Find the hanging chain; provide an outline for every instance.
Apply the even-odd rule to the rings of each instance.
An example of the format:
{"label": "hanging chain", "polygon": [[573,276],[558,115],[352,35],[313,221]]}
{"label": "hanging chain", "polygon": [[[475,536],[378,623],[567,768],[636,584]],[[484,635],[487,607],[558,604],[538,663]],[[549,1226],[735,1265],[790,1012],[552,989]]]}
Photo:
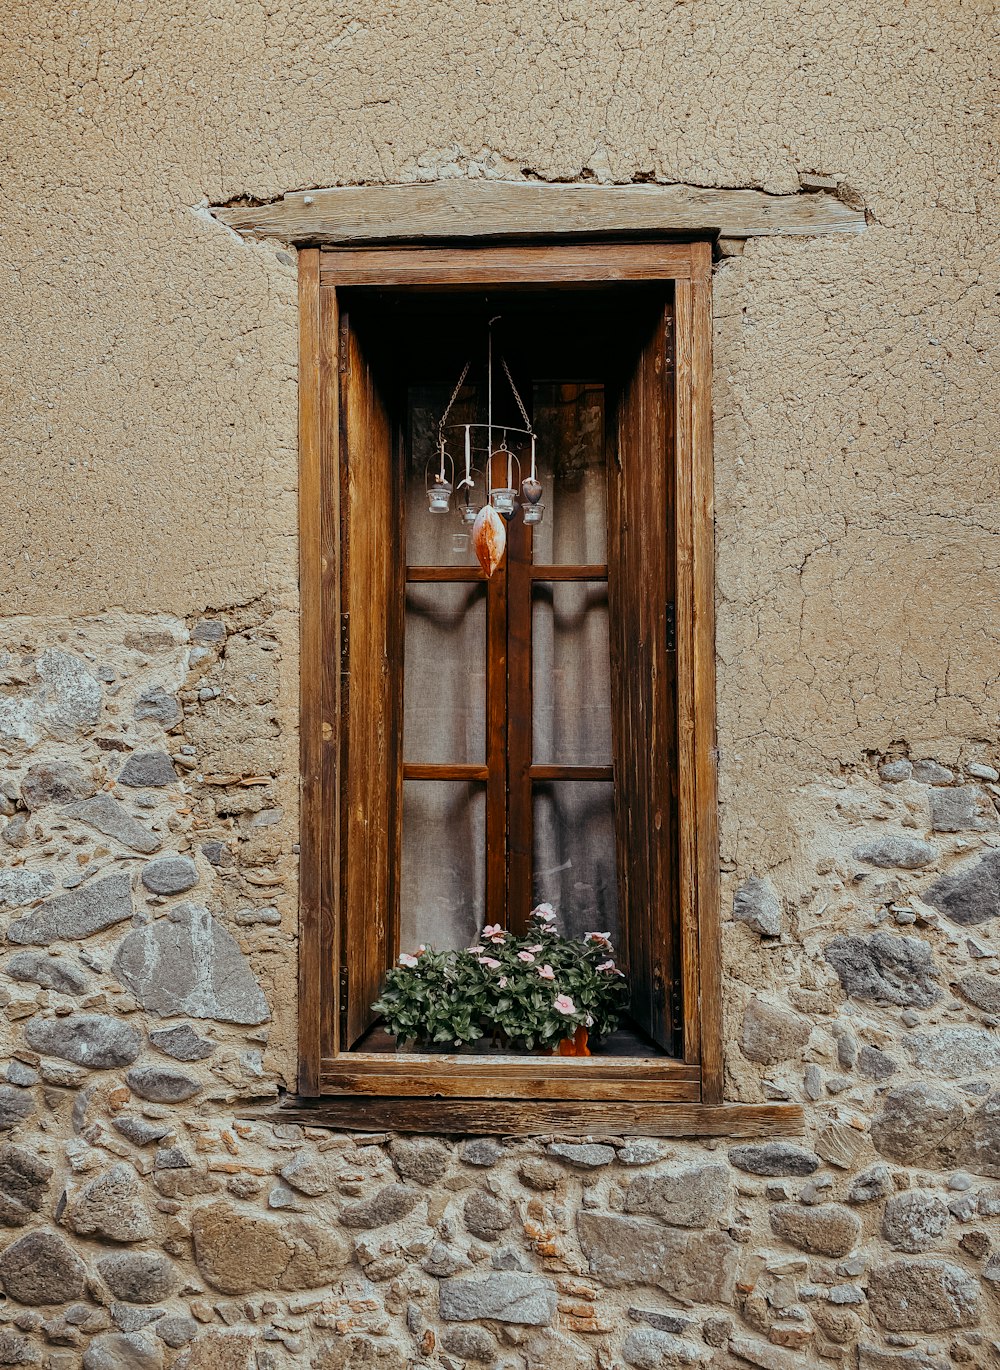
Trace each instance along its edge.
{"label": "hanging chain", "polygon": [[466,361],[462,371],[454,388],[447,405],[439,421],[439,430],[443,428],[460,392],[470,368],[470,362]]}
{"label": "hanging chain", "polygon": [[527,412],[513,379],[505,358],[501,356],[501,363],[524,422],[526,430],[530,435],[533,431],[532,426]]}

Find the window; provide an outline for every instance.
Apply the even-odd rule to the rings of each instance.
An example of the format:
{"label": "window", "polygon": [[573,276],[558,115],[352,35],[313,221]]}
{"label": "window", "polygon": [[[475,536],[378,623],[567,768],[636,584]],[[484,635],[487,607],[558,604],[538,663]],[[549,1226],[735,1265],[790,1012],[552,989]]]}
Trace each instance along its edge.
{"label": "window", "polygon": [[[652,1132],[659,1109],[721,1100],[714,718],[710,380],[710,247],[704,243],[595,244],[566,247],[306,249],[301,252],[302,820],[300,1094],[336,1096],[341,1120],[363,1107],[370,1124],[517,1131],[609,1121]],[[633,990],[628,1024],[603,1054],[588,1058],[398,1055],[370,1011],[389,965],[415,942],[465,945],[484,920],[520,929],[534,901],[550,898],[572,931],[611,926]],[[487,580],[457,520],[428,517],[423,482],[433,424],[487,316],[499,315],[503,349],[537,428],[548,512],[536,529],[510,520],[506,563]]]}

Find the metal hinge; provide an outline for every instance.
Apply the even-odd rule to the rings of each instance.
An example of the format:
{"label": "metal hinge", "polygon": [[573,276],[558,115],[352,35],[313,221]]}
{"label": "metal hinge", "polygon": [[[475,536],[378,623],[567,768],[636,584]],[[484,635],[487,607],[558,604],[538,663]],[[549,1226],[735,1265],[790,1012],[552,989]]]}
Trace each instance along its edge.
{"label": "metal hinge", "polygon": [[676,650],[676,614],[675,603],[672,601],[667,603],[666,610],[666,649],[671,652]]}

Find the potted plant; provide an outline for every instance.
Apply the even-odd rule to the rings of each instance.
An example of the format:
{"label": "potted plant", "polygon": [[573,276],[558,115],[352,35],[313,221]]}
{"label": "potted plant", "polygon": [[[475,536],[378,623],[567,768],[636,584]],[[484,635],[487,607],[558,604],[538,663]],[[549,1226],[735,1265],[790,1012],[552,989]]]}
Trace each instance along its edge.
{"label": "potted plant", "polygon": [[486,1040],[510,1050],[550,1052],[566,1055],[590,1055],[589,1042],[607,1037],[615,1028],[629,997],[625,979],[615,963],[610,935],[595,931],[578,940],[562,936],[555,928],[556,915],[548,903],[531,910],[525,935],[519,936],[487,924],[476,944],[463,950],[438,951],[422,946],[414,953],[400,955],[398,964],[388,972],[381,996],[373,1005],[399,1043],[414,1043],[425,1048],[464,1047]]}

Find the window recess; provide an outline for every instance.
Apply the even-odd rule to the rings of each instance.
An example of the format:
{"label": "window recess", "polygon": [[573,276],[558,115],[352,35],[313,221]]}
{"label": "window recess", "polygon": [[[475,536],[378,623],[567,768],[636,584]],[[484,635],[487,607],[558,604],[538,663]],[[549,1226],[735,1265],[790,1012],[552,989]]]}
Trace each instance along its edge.
{"label": "window recess", "polygon": [[[677,1136],[683,1105],[689,1132],[717,1130],[691,1107],[720,1105],[722,1084],[715,769],[710,383],[710,245],[627,243],[519,248],[303,249],[301,253],[302,799],[299,1106],[315,1119],[322,1107],[337,1125],[426,1127],[437,1102],[448,1128],[509,1131],[596,1130],[637,1129]],[[371,1010],[389,966],[416,943],[465,946],[485,921],[520,931],[533,904],[548,898],[569,933],[611,928],[632,989],[627,1022],[593,1058],[398,1051]],[[535,424],[547,513],[534,528],[513,516],[503,565],[487,579],[457,516],[428,516],[424,476],[433,424],[485,319],[499,314],[512,374]],[[750,1132],[795,1123],[788,1110],[764,1105],[742,1116]],[[454,413],[471,412],[472,392],[459,389]]]}

